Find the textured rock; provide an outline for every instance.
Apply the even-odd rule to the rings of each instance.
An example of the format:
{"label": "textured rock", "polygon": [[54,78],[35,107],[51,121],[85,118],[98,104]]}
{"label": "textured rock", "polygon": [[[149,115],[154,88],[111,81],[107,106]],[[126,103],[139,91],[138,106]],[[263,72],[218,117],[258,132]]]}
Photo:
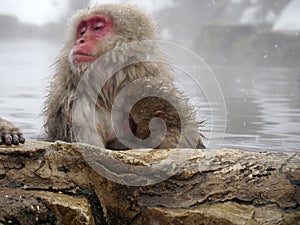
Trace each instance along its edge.
{"label": "textured rock", "polygon": [[123,224],[149,224],[153,225],[166,224],[267,224],[300,224],[300,153],[257,153],[226,149],[216,150],[193,150],[185,149],[163,150],[137,150],[116,152],[81,144],[34,142],[29,142],[18,147],[0,147],[0,224],[110,224],[114,225]]}
{"label": "textured rock", "polygon": [[15,224],[70,224],[68,225],[85,224],[93,225],[95,224],[93,219],[89,204],[86,198],[73,197],[59,193],[39,191],[27,191],[16,189],[2,188],[0,191],[1,195],[0,204],[1,211],[0,212],[0,220],[2,223]]}

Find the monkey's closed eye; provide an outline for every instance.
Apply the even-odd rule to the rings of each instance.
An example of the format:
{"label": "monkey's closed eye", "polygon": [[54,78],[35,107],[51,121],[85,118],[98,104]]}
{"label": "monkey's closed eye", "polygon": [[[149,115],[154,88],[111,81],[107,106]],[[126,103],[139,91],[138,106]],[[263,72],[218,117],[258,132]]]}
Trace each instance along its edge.
{"label": "monkey's closed eye", "polygon": [[86,32],[86,29],[82,29],[82,30],[78,32],[78,37],[82,37]]}
{"label": "monkey's closed eye", "polygon": [[97,23],[93,28],[93,30],[99,30],[103,29],[105,25],[103,24],[105,23],[100,22],[102,23]]}
{"label": "monkey's closed eye", "polygon": [[82,25],[81,23],[78,27],[77,32],[77,36],[80,37],[81,37],[86,33],[87,29],[87,26],[84,22]]}
{"label": "monkey's closed eye", "polygon": [[93,28],[93,30],[100,30],[104,27],[103,26],[99,27],[101,26]]}

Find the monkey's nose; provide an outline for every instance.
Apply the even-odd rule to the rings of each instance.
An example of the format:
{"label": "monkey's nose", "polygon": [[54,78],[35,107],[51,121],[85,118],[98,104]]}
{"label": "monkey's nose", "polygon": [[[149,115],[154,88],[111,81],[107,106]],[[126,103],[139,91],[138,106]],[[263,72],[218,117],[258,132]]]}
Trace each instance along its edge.
{"label": "monkey's nose", "polygon": [[78,39],[77,38],[76,45],[80,45],[85,43],[85,39],[86,38],[82,37]]}

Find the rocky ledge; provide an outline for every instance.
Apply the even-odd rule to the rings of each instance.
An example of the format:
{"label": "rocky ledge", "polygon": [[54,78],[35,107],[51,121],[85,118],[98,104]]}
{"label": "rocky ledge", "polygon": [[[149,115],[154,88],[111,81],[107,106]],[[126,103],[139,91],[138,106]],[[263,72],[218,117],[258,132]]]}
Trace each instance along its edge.
{"label": "rocky ledge", "polygon": [[264,152],[258,153],[227,149],[213,150],[193,150],[189,149],[157,150],[150,149],[125,151],[111,151],[82,144],[69,144],[61,142],[51,143],[33,141],[17,147],[0,147],[0,224],[46,224],[73,225],[77,224],[102,225],[122,225],[126,224],[143,225],[167,225],[232,224],[265,224],[300,224],[300,153],[276,153]]}

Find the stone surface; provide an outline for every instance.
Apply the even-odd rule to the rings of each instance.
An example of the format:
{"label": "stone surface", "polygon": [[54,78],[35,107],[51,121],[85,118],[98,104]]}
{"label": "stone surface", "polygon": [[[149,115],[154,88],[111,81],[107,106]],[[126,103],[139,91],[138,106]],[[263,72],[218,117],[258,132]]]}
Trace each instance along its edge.
{"label": "stone surface", "polygon": [[210,150],[193,150],[189,149],[159,150],[146,149],[117,152],[82,144],[69,144],[61,142],[52,143],[29,141],[24,145],[13,147],[0,146],[0,224],[74,224],[108,225],[141,224],[146,225],[185,224],[189,225],[204,224],[300,224],[300,152],[294,153],[256,153],[230,149]]}

